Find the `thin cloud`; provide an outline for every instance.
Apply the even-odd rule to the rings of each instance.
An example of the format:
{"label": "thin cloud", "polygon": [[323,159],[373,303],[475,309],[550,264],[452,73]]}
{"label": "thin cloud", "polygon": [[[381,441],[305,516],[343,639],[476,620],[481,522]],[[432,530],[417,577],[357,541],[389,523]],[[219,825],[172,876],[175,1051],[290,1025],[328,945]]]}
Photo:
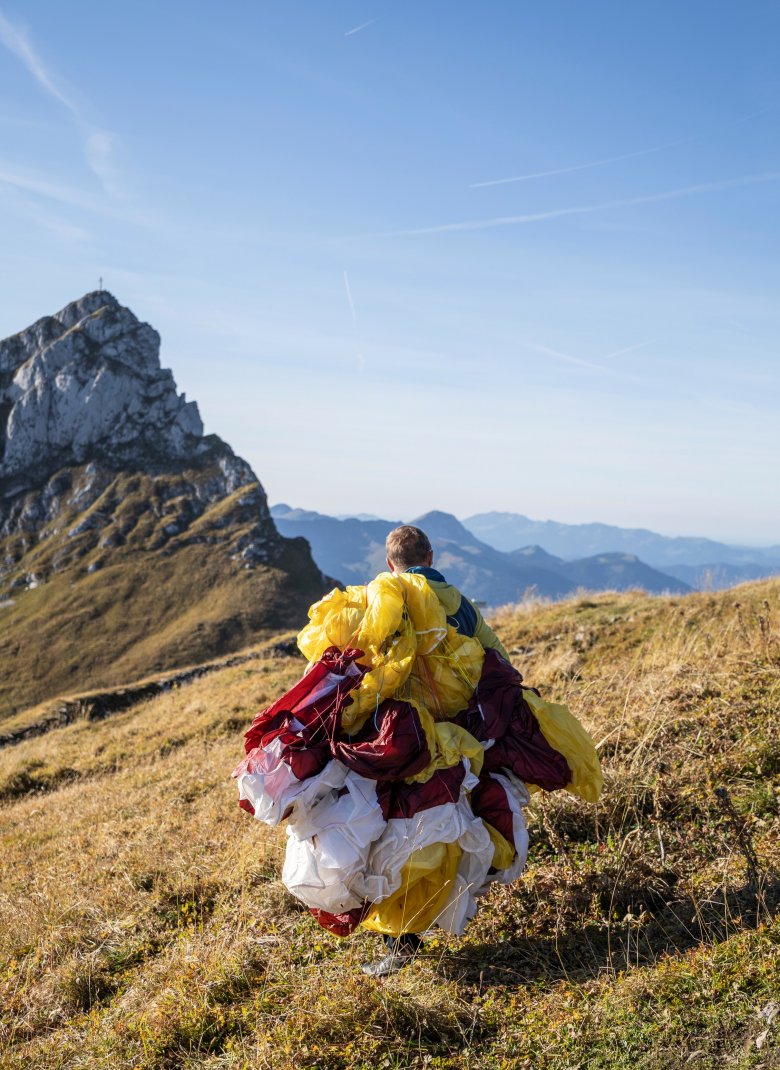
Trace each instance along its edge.
{"label": "thin cloud", "polygon": [[111,133],[102,129],[93,129],[86,132],[84,146],[85,154],[88,164],[93,172],[99,179],[106,190],[111,196],[120,196],[122,192],[118,184],[116,170],[113,163],[113,157],[114,139]]}
{"label": "thin cloud", "polygon": [[93,197],[87,195],[72,187],[49,181],[16,169],[0,162],[0,184],[5,184],[23,192],[32,193],[69,206],[92,211],[97,210]]}
{"label": "thin cloud", "polygon": [[[169,224],[154,213],[123,200],[118,200],[97,196],[93,193],[51,180],[38,174],[21,169],[0,159],[0,192],[8,191],[12,194],[26,194],[102,218],[121,220],[145,228],[157,230]],[[19,203],[31,218],[36,218],[30,198],[20,198]],[[68,227],[64,224],[60,235],[65,236]],[[74,227],[71,232],[75,235],[80,228]]]}
{"label": "thin cloud", "polygon": [[78,116],[78,109],[69,96],[58,87],[46,69],[40,57],[36,54],[23,32],[12,25],[0,11],[0,42],[19,58],[24,64],[43,89],[74,114]]}
{"label": "thin cloud", "polygon": [[353,28],[346,32],[344,36],[347,37],[358,33],[379,21],[380,16],[378,16]]}
{"label": "thin cloud", "polygon": [[19,115],[15,115],[0,111],[0,125],[7,127],[14,127],[29,130],[43,131],[50,132],[57,129],[55,124],[50,121],[43,121],[39,119],[33,119]]}
{"label": "thin cloud", "polygon": [[114,169],[111,160],[114,139],[110,132],[96,126],[87,119],[82,109],[72,96],[61,87],[32,46],[23,31],[16,27],[0,12],[0,43],[18,58],[42,89],[69,113],[82,138],[84,152],[88,165],[110,195],[115,196],[119,193]]}
{"label": "thin cloud", "polygon": [[68,218],[69,212],[59,213],[58,208],[89,208],[86,198],[76,191],[15,173],[0,162],[0,189],[4,194],[12,213],[21,213],[36,224],[61,239],[69,242],[90,240],[92,236],[88,231]]}
{"label": "thin cloud", "polygon": [[638,197],[620,199],[593,205],[584,205],[513,216],[504,216],[486,219],[443,224],[433,226],[375,233],[367,236],[376,238],[414,236],[450,232],[483,230],[506,226],[522,225],[570,216],[592,214],[617,208],[638,206],[753,185],[780,181],[780,171],[775,171],[698,184]]}
{"label": "thin cloud", "polygon": [[645,149],[575,165],[516,176],[485,181],[470,184],[469,188],[480,188],[528,181],[533,179],[566,174],[599,167],[610,164],[649,155],[693,141],[695,137],[687,137]]}
{"label": "thin cloud", "polygon": [[41,211],[33,206],[25,206],[27,216],[39,226],[47,230],[58,238],[69,243],[90,241],[92,237],[90,233],[80,226]]}

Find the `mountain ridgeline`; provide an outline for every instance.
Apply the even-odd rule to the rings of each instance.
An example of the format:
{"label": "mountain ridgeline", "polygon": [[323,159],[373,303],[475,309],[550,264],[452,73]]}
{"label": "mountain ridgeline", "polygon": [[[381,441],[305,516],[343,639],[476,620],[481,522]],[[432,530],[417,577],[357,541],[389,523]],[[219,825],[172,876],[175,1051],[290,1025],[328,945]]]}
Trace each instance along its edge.
{"label": "mountain ridgeline", "polygon": [[[601,553],[573,561],[566,561],[536,546],[522,548],[509,553],[501,551],[481,540],[451,514],[433,510],[413,521],[427,532],[434,549],[436,566],[452,582],[473,598],[489,606],[496,606],[519,601],[531,593],[553,599],[562,598],[580,588],[595,590],[640,588],[653,593],[669,592],[682,593],[692,589],[686,582],[648,566],[632,554],[623,552]],[[387,534],[398,522],[379,520],[340,519],[279,504],[272,507],[271,512],[281,533],[288,536],[305,536],[310,543],[314,557],[323,569],[348,584],[362,584],[385,567],[384,543]]]}
{"label": "mountain ridgeline", "polygon": [[61,691],[106,685],[230,652],[280,628],[298,626],[309,604],[333,584],[318,568],[305,541],[281,537],[270,514],[264,490],[250,466],[216,435],[205,435],[196,404],[177,393],[172,373],[159,365],[159,335],[105,290],[91,293],[0,344],[0,718]]}
{"label": "mountain ridgeline", "polygon": [[773,575],[780,571],[780,545],[763,548],[732,546],[705,538],[664,536],[646,529],[630,529],[598,523],[567,524],[549,520],[539,521],[511,512],[488,512],[463,519],[463,525],[475,536],[497,549],[508,552],[530,545],[539,545],[552,554],[567,560],[586,558],[608,552],[633,554],[648,564],[697,588],[717,589]]}

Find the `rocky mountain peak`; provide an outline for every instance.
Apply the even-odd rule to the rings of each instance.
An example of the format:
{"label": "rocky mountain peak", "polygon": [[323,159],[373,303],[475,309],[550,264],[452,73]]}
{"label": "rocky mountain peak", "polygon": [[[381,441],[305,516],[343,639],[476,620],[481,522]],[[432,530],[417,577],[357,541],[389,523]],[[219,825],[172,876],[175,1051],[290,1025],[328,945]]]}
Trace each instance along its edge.
{"label": "rocky mountain peak", "polygon": [[[178,393],[171,371],[160,366],[160,335],[106,291],[94,291],[0,343],[0,543],[0,578],[15,588],[44,583],[47,575],[81,561],[86,569],[102,568],[120,545],[170,553],[193,541],[228,544],[233,558],[246,567],[274,562],[285,549],[269,512],[265,494],[250,466],[215,435],[205,436],[197,405]],[[144,477],[144,493],[132,492],[133,510],[128,508],[128,487],[135,487],[134,476]],[[23,566],[35,546],[35,570]],[[219,517],[208,523],[204,518],[218,506]],[[239,491],[243,491],[228,507],[224,503]],[[53,548],[47,558],[43,546]]]}
{"label": "rocky mountain peak", "polygon": [[104,290],[90,293],[0,344],[0,495],[4,496],[40,486],[61,467],[97,461],[120,466],[152,464],[191,456],[204,432],[196,404],[177,393],[171,370],[161,368],[159,356],[160,335]]}
{"label": "rocky mountain peak", "polygon": [[269,511],[265,493],[251,467],[216,435],[205,435],[197,406],[178,393],[171,371],[160,366],[160,335],[105,291],[95,291],[0,343],[0,714],[73,688],[103,686],[183,664],[189,665],[250,644],[270,630],[300,626],[308,606],[334,584],[317,568],[305,539],[280,537]]}

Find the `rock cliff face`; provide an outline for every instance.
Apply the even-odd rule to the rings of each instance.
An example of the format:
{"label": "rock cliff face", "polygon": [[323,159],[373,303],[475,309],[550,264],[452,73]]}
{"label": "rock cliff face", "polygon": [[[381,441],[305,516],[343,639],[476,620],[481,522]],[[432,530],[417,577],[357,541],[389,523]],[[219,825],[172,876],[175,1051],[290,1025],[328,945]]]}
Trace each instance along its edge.
{"label": "rock cliff face", "polygon": [[55,316],[46,318],[0,345],[0,409],[5,415],[0,477],[5,496],[36,485],[59,468],[95,459],[120,467],[135,463],[146,464],[188,457],[201,443],[203,429],[196,405],[177,394],[171,371],[159,367],[159,335],[147,324],[141,323],[106,292],[88,294]]}
{"label": "rock cliff face", "polygon": [[[106,571],[123,582],[125,608],[130,614],[143,605],[147,646],[151,628],[160,627],[159,650],[148,666],[130,659],[127,672],[158,668],[230,650],[268,629],[301,624],[306,606],[330,585],[314,563],[306,540],[281,538],[270,515],[265,494],[252,469],[215,435],[205,436],[196,404],[178,393],[171,372],[160,367],[158,333],[105,291],[91,293],[0,344],[0,626],[21,638],[36,615],[30,608],[35,601],[50,625],[58,613],[60,626],[67,627],[74,589],[90,579],[91,614],[99,628],[104,595],[95,574]],[[182,620],[207,590],[222,607],[210,630],[193,617],[191,643]],[[111,682],[98,666],[86,682]],[[165,647],[171,628],[176,635],[175,652]],[[127,647],[125,633],[116,636],[114,650]],[[2,712],[3,668],[0,664],[0,716]]]}
{"label": "rock cliff face", "polygon": [[[79,542],[80,557],[94,543],[105,549],[127,541],[127,524],[116,524],[119,496],[108,492],[118,473],[138,472],[165,478],[150,496],[149,508],[166,519],[145,539],[147,547],[156,550],[183,533],[214,504],[247,487],[234,511],[245,520],[255,519],[251,529],[234,549],[247,565],[272,562],[283,546],[269,513],[265,495],[249,465],[216,436],[205,437],[197,406],[177,393],[172,373],[159,365],[160,336],[106,291],[91,293],[0,344],[0,537],[21,536],[0,566],[0,580],[14,570],[15,558],[27,552],[35,542],[61,534],[59,521],[78,513],[81,518],[66,532],[70,541],[91,531],[96,538]],[[55,571],[73,558],[65,544],[51,562]],[[16,576],[15,586],[23,585],[27,578]],[[89,510],[101,498],[100,509]]]}

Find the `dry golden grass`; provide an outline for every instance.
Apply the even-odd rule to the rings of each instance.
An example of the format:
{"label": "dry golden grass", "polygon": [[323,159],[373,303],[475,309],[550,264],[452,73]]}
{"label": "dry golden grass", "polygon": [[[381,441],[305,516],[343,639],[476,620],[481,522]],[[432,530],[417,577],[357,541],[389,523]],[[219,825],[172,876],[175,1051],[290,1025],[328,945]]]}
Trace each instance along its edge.
{"label": "dry golden grass", "polygon": [[367,933],[343,942],[321,931],[279,883],[284,831],[266,829],[238,810],[229,771],[241,755],[241,734],[256,710],[298,678],[303,663],[293,658],[267,657],[208,676],[97,723],[78,722],[0,751],[0,1064],[4,1069],[85,1067],[192,1068],[389,1067],[656,1070],[777,1067],[780,1063],[780,837],[780,583],[774,581],[719,594],[653,600],[637,593],[586,595],[565,603],[502,610],[494,623],[528,682],[571,705],[600,742],[608,786],[597,808],[558,793],[533,802],[531,860],[526,876],[513,887],[493,889],[463,941],[435,936],[415,965],[379,983],[362,976],[357,964],[375,951],[376,939]]}
{"label": "dry golden grass", "polygon": [[[257,523],[257,509],[240,505],[250,485],[220,500],[189,525],[186,495],[173,496],[180,486],[209,478],[208,464],[204,469],[171,476],[118,475],[89,509],[66,512],[23,551],[21,536],[0,540],[0,556],[19,557],[15,570],[4,580],[0,618],[0,724],[26,708],[59,694],[117,685],[137,677],[202,661],[255,643],[279,629],[297,626],[311,601],[323,592],[324,583],[303,540],[286,540],[275,563],[247,569],[241,559],[234,560],[236,549]],[[45,579],[38,588],[14,590],[6,584],[28,574]],[[111,523],[70,536],[97,513],[110,517]],[[167,538],[166,526],[179,521],[182,534]],[[101,544],[106,537],[121,540],[108,551]]]}

